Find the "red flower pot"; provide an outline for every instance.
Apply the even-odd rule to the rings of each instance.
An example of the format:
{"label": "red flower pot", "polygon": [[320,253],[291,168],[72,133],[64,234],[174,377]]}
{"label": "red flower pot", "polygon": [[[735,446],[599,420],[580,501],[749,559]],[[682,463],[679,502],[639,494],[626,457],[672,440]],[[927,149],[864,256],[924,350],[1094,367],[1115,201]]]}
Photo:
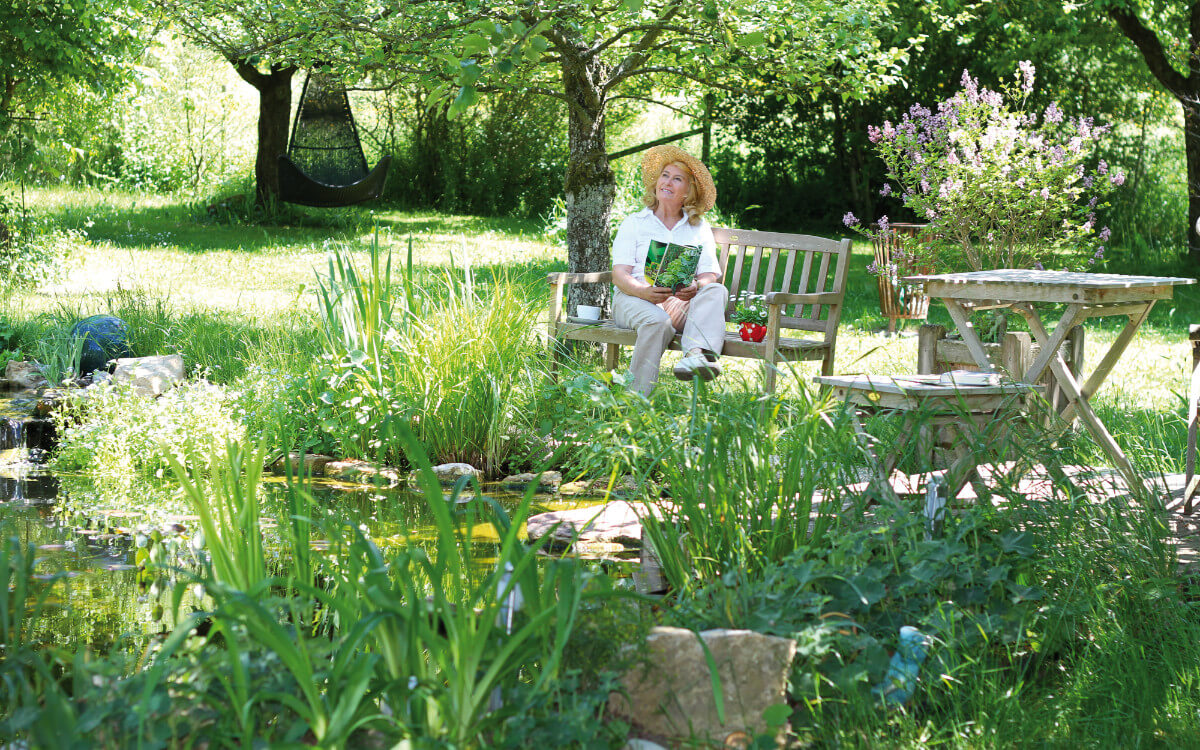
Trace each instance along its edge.
{"label": "red flower pot", "polygon": [[740,325],[740,338],[745,341],[761,342],[765,336],[767,331],[766,326],[754,323],[745,322]]}

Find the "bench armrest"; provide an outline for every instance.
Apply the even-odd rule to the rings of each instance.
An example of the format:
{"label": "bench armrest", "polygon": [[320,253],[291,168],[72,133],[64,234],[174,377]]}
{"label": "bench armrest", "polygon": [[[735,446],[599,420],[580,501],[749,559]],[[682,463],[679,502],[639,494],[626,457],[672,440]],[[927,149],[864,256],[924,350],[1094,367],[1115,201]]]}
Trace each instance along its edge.
{"label": "bench armrest", "polygon": [[797,293],[771,292],[765,295],[765,301],[768,305],[815,304],[838,304],[842,302],[844,295],[836,292],[814,293]]}
{"label": "bench armrest", "polygon": [[547,276],[547,282],[551,284],[605,283],[612,283],[612,271],[603,271],[601,272],[577,273],[552,273]]}

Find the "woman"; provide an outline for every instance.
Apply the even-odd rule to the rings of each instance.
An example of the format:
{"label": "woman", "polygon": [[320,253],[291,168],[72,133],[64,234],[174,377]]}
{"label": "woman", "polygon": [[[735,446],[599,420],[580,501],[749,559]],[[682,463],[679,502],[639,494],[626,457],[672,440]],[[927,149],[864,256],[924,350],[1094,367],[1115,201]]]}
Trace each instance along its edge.
{"label": "woman", "polygon": [[[722,371],[717,358],[723,348],[728,290],[720,283],[720,271],[712,229],[702,215],[715,204],[716,192],[710,173],[703,163],[675,146],[663,145],[646,150],[642,164],[646,208],[626,218],[618,230],[612,249],[614,285],[613,317],[617,325],[634,329],[638,334],[631,362],[632,389],[647,396],[657,382],[661,357],[677,331],[682,332],[682,348],[685,354],[672,371],[681,381],[698,377],[709,381]],[[702,248],[693,282],[677,291],[649,284],[644,277],[651,240]]]}

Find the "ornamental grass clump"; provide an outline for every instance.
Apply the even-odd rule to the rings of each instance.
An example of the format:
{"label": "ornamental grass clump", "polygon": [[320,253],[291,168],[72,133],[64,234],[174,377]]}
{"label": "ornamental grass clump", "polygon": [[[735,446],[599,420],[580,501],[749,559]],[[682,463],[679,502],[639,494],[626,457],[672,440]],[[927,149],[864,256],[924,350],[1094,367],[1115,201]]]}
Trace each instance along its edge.
{"label": "ornamental grass clump", "polygon": [[[922,239],[905,238],[903,250],[891,256],[894,267],[880,268],[872,264],[872,273],[902,276],[909,273],[1012,268],[1023,269],[1051,267],[1091,270],[1102,259],[1111,230],[1098,226],[1098,214],[1112,190],[1124,182],[1124,174],[1093,155],[1097,145],[1110,128],[1087,117],[1069,118],[1053,101],[1041,113],[1029,110],[1035,72],[1033,64],[1023,61],[1014,80],[997,91],[988,90],[964,70],[961,91],[936,106],[936,110],[915,103],[895,126],[889,121],[868,130],[869,138],[888,168],[880,196],[898,195],[907,209],[930,224]],[[891,231],[887,215],[868,229],[849,211],[842,221],[873,238]]]}

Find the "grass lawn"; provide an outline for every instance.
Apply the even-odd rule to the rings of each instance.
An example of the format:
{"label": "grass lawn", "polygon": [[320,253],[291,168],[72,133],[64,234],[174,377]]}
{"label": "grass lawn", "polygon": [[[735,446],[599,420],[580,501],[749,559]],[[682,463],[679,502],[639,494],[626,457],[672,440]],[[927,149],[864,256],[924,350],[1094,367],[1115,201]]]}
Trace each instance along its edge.
{"label": "grass lawn", "polygon": [[[289,347],[278,335],[305,337],[317,305],[317,273],[326,274],[329,249],[346,245],[362,263],[373,237],[392,253],[396,267],[404,263],[411,239],[417,284],[441,284],[450,267],[468,265],[483,278],[505,277],[518,283],[532,301],[545,295],[544,274],[566,268],[565,247],[545,241],[538,222],[358,208],[333,211],[301,210],[289,226],[244,226],[220,221],[203,207],[183,205],[166,197],[79,190],[43,190],[28,193],[32,209],[58,227],[86,232],[86,241],[77,243],[63,280],[32,292],[11,295],[3,306],[10,321],[31,320],[39,315],[68,319],[101,312],[116,312],[124,304],[151,305],[164,315],[183,317],[218,328],[232,324],[255,340],[271,340],[270,348]],[[1175,300],[1158,304],[1093,404],[1136,462],[1151,471],[1182,471],[1187,385],[1191,364],[1186,327],[1200,318],[1200,286],[1177,288]],[[837,372],[908,373],[916,364],[916,322],[908,322],[905,335],[890,338],[880,334],[886,322],[879,311],[874,279],[865,270],[872,258],[869,243],[856,241],[836,360]],[[1113,339],[1124,319],[1107,319],[1086,324],[1088,368]],[[198,348],[188,362],[235,374],[240,370],[216,344]],[[1107,271],[1188,276],[1188,270],[1166,266],[1147,270],[1116,253]],[[755,362],[729,360],[727,372],[750,383],[758,377]],[[948,314],[935,304],[929,320],[952,328]],[[1078,447],[1081,459],[1099,458],[1089,441]],[[796,367],[801,378],[817,374],[815,363]],[[240,357],[256,358],[246,350],[236,350]],[[664,388],[678,388],[665,377]]]}

